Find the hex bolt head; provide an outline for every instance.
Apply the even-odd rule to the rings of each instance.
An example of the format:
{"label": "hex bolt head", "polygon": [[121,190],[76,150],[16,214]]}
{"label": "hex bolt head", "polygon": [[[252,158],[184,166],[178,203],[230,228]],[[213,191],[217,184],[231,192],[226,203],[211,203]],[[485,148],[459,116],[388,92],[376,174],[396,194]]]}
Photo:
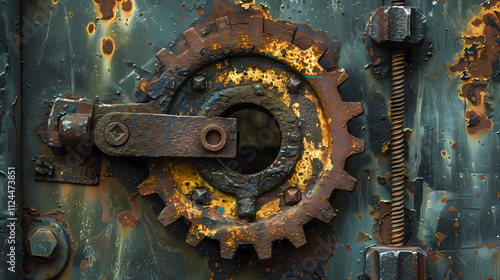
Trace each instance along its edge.
{"label": "hex bolt head", "polygon": [[206,90],[208,86],[207,79],[205,76],[201,75],[198,75],[193,78],[193,89],[198,92],[202,92]]}
{"label": "hex bolt head", "polygon": [[106,126],[104,135],[105,137],[105,141],[110,145],[115,147],[120,146],[124,144],[128,141],[130,134],[128,127],[124,124],[120,122],[112,122]]}
{"label": "hex bolt head", "polygon": [[304,87],[304,83],[303,82],[299,77],[295,76],[291,76],[288,80],[286,85],[288,93],[293,94],[297,94],[301,92]]}
{"label": "hex bolt head", "polygon": [[287,205],[292,206],[297,204],[301,199],[301,192],[298,188],[294,187],[291,187],[284,191],[284,200]]}
{"label": "hex bolt head", "polygon": [[212,202],[211,201],[210,197],[211,195],[208,189],[204,187],[197,187],[193,189],[192,196],[192,200],[196,203],[202,205],[208,205]]}
{"label": "hex bolt head", "polygon": [[58,242],[56,237],[51,229],[45,226],[43,226],[36,229],[29,234],[28,240],[30,251],[31,256],[45,258],[49,259],[57,245]]}

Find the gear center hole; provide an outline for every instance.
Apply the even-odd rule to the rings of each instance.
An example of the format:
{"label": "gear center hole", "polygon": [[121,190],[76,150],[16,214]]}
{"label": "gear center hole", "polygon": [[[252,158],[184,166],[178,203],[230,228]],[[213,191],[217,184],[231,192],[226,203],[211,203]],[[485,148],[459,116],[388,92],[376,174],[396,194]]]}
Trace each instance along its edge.
{"label": "gear center hole", "polygon": [[268,168],[276,159],[281,148],[282,137],[278,122],[268,110],[258,105],[249,103],[241,103],[231,107],[224,112],[220,117],[237,118],[237,134],[238,140],[237,145],[237,156],[234,158],[220,158],[219,160],[227,169],[243,174],[252,174],[260,172]]}

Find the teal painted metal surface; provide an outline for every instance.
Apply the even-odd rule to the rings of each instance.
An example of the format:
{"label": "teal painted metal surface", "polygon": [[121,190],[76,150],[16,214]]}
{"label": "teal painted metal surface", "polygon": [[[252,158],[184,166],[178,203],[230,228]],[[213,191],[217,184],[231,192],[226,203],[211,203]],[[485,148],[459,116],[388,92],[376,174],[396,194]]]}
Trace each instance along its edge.
{"label": "teal painted metal surface", "polygon": [[[318,263],[321,251],[305,263],[290,262],[277,271],[267,271],[260,266],[241,258],[233,262],[219,262],[224,271],[215,270],[218,260],[201,249],[196,249],[185,243],[185,232],[177,227],[166,230],[157,220],[151,201],[139,196],[131,197],[121,182],[108,177],[106,184],[96,187],[34,181],[34,157],[38,154],[51,154],[39,138],[36,131],[50,102],[67,91],[100,102],[135,102],[134,92],[137,86],[135,67],[151,71],[156,63],[155,53],[167,44],[173,42],[202,13],[211,13],[211,1],[134,1],[132,10],[128,12],[122,1],[110,9],[117,19],[95,21],[100,15],[100,6],[91,1],[58,0],[53,3],[46,1],[24,1],[22,7],[22,97],[23,125],[16,130],[22,132],[23,150],[17,154],[23,156],[23,206],[44,214],[58,209],[64,212],[64,219],[78,245],[71,254],[68,266],[59,279],[160,279],[225,279],[235,275],[235,279],[299,277],[301,270],[312,266],[324,270],[326,279],[363,279],[365,251],[370,246],[378,245],[383,240],[378,227],[383,216],[389,212],[385,202],[390,200],[389,178],[390,162],[385,147],[389,140],[389,118],[390,82],[387,78],[389,57],[385,51],[372,46],[366,33],[370,13],[381,5],[383,1],[314,1],[308,0],[256,1],[255,6],[264,5],[272,19],[285,19],[310,24],[313,28],[327,32],[330,38],[342,42],[339,66],[348,70],[349,78],[339,89],[344,101],[361,101],[366,112],[349,123],[350,133],[366,141],[365,153],[349,158],[346,170],[359,180],[353,192],[336,191],[330,199],[337,215],[328,227],[335,228],[318,236],[318,243],[329,244],[327,240],[335,240],[335,254],[323,264]],[[461,37],[482,31],[470,23],[484,11],[480,1],[407,1],[406,2],[421,9],[427,17],[427,37],[419,51],[415,52],[408,64],[407,109],[405,127],[409,128],[406,166],[410,185],[406,204],[413,228],[409,244],[422,247],[428,254],[428,274],[431,279],[496,279],[500,278],[498,251],[500,247],[500,232],[496,210],[500,201],[500,146],[497,105],[498,81],[488,79],[488,94],[483,94],[492,128],[472,135],[464,115],[475,106],[459,95],[463,80],[449,69],[470,45]],[[5,115],[14,113],[2,110],[2,131],[15,131]],[[109,56],[101,48],[103,39],[112,39],[115,47]],[[129,224],[118,221],[124,215],[137,222]],[[4,15],[12,31],[12,16]],[[8,99],[12,101],[15,80],[12,85]],[[91,34],[88,28],[92,22],[97,28]],[[13,157],[13,153],[1,151],[3,156]],[[16,72],[15,63],[11,63],[10,73]],[[14,4],[1,4],[15,11]]]}

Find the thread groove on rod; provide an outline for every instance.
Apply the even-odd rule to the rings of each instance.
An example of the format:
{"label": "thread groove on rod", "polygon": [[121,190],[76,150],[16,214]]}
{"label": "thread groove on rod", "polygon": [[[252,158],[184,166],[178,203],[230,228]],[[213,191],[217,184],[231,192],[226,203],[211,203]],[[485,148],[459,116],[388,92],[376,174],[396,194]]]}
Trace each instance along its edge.
{"label": "thread groove on rod", "polygon": [[[391,157],[391,234],[391,246],[403,246],[404,232],[404,199],[405,177],[404,154],[404,102],[405,54],[404,50],[397,50],[392,52],[392,82],[391,105],[391,135],[390,139]],[[404,3],[400,1],[393,1],[393,6],[395,2]]]}

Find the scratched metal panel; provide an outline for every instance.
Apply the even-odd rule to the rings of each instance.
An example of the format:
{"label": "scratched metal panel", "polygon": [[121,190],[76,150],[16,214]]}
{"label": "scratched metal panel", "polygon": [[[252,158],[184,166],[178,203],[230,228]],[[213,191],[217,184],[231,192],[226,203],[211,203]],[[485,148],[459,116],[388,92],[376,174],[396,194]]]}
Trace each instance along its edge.
{"label": "scratched metal panel", "polygon": [[[388,174],[390,167],[386,145],[389,139],[389,104],[390,90],[388,53],[371,45],[365,33],[370,12],[382,5],[382,1],[316,1],[308,0],[256,1],[256,5],[265,4],[272,19],[285,19],[305,23],[329,33],[331,38],[342,42],[339,66],[347,69],[350,77],[339,89],[344,101],[361,101],[366,112],[349,123],[352,134],[366,141],[365,152],[348,159],[347,171],[359,180],[353,193],[338,191],[330,199],[338,214],[329,227],[317,222],[319,232],[316,243],[330,245],[335,241],[335,255],[331,247],[325,245],[325,252],[315,252],[311,258],[288,259],[277,271],[267,271],[264,266],[242,259],[221,262],[223,269],[216,269],[218,260],[184,243],[184,230],[166,229],[157,221],[150,202],[139,195],[131,199],[121,183],[106,177],[99,187],[34,182],[34,157],[38,154],[51,154],[38,137],[36,130],[51,100],[67,91],[101,102],[135,102],[134,92],[137,84],[134,64],[141,69],[152,70],[156,62],[155,53],[173,40],[196,19],[199,12],[211,13],[209,1],[133,1],[131,8],[122,0],[115,6],[96,5],[93,1],[27,1],[23,2],[22,78],[24,207],[32,207],[42,214],[61,209],[78,245],[60,279],[130,278],[135,279],[225,279],[236,275],[235,279],[298,277],[301,270],[316,267],[325,272],[316,276],[331,279],[358,279],[364,270],[364,253],[369,246],[378,245],[381,238],[378,228],[381,217],[389,212],[385,202],[390,198]],[[428,254],[430,279],[500,279],[498,251],[500,246],[500,232],[495,210],[500,200],[500,146],[497,105],[499,84],[495,73],[499,56],[497,43],[491,38],[462,39],[464,35],[486,34],[491,37],[500,22],[493,11],[494,7],[481,7],[482,1],[406,1],[421,9],[427,17],[428,37],[409,62],[406,126],[408,130],[407,167],[410,184],[407,205],[413,225],[413,234],[410,243],[424,248]],[[485,48],[472,55],[476,64],[487,61],[479,70],[469,72],[470,80],[461,79],[463,62],[458,61],[475,41],[487,42]],[[487,78],[487,85],[474,96],[466,92],[460,96],[462,84],[480,82]],[[137,220],[137,224],[118,222],[121,214]],[[110,18],[96,21],[97,16]]]}
{"label": "scratched metal panel", "polygon": [[20,214],[21,192],[21,167],[20,152],[21,146],[19,142],[20,134],[20,104],[19,100],[20,86],[19,78],[21,63],[18,41],[19,29],[15,28],[18,26],[19,5],[15,3],[3,2],[0,6],[0,187],[0,238],[1,242],[0,249],[0,279],[13,279],[21,276],[20,267],[22,260],[22,231],[19,222],[21,218]]}

